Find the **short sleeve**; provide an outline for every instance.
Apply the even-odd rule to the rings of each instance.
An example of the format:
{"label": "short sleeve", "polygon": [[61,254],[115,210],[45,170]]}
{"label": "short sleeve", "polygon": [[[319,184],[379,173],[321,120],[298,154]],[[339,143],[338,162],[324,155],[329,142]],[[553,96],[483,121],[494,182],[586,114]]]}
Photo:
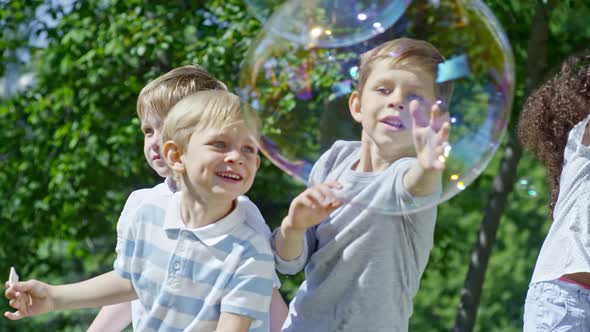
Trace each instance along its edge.
{"label": "short sleeve", "polygon": [[118,257],[121,253],[125,244],[125,241],[127,237],[127,228],[132,224],[131,220],[134,216],[135,211],[137,210],[140,205],[142,200],[141,198],[143,193],[146,189],[141,189],[143,190],[138,190],[131,193],[126,202],[118,220],[116,230],[117,228],[117,241],[115,250]]}
{"label": "short sleeve", "polygon": [[[257,207],[254,203],[250,201],[248,197],[244,196],[239,196],[237,201],[241,202],[246,209],[246,223],[258,233],[268,240],[268,241],[272,241],[271,232],[269,227],[266,223],[262,215]],[[280,290],[281,284],[279,277],[276,272],[274,272],[273,281],[273,287]]]}
{"label": "short sleeve", "polygon": [[238,201],[242,203],[246,210],[246,223],[258,233],[266,237],[266,238],[270,237],[271,233],[269,226],[266,223],[262,215],[257,207],[248,197],[244,196],[239,196]]}
{"label": "short sleeve", "polygon": [[221,301],[220,312],[227,312],[249,317],[253,319],[251,330],[259,331],[268,331],[270,302],[273,288],[274,263],[270,254],[259,253],[252,256],[243,258],[241,263],[232,276],[227,286],[227,292]]}
{"label": "short sleeve", "polygon": [[120,231],[118,229],[117,248],[117,256],[114,265],[114,270],[123,278],[131,280],[131,269],[132,259],[134,255],[135,247],[135,223],[133,222],[138,216],[141,210],[135,209],[135,211],[128,217],[130,222]]}

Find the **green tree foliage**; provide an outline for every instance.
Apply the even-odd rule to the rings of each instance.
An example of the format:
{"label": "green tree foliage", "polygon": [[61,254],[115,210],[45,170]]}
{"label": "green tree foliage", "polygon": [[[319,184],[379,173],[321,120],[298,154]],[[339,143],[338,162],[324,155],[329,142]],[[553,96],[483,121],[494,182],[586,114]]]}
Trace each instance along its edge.
{"label": "green tree foliage", "polygon": [[[34,12],[44,1],[0,1],[0,55],[4,64],[16,61],[12,50],[30,47],[27,36],[31,33],[45,33],[50,43],[43,49],[32,48],[32,70],[38,74],[37,86],[0,103],[0,207],[0,271],[7,273],[12,264],[24,278],[36,278],[57,283],[78,281],[111,269],[114,256],[115,224],[127,196],[133,189],[151,186],[160,181],[147,166],[142,155],[142,138],[134,111],[137,94],[147,82],[174,67],[197,62],[233,88],[238,84],[238,75],[247,50],[262,26],[249,14],[241,0],[226,0],[157,2],[134,0],[92,0],[75,2],[71,11],[63,12],[57,7],[48,12],[60,20],[54,27],[34,22]],[[501,227],[484,288],[477,329],[483,331],[516,331],[520,329],[524,296],[537,253],[548,225],[546,206],[548,192],[542,167],[527,155],[520,163],[519,174],[536,188],[537,196],[529,196],[526,186],[513,192]],[[411,331],[447,331],[451,329],[471,249],[498,163],[497,158],[478,180],[457,197],[440,207],[435,246],[415,304]],[[562,1],[551,14],[550,63],[556,65],[568,54],[579,50],[588,39],[589,29],[585,23],[590,11],[583,2]],[[488,0],[488,4],[507,30],[516,55],[518,81],[514,111],[516,117],[524,96],[526,50],[534,4],[515,0],[505,1]],[[273,228],[279,223],[291,199],[302,187],[265,160],[249,195],[257,204]],[[96,311],[79,311],[46,315],[14,323],[0,318],[0,331],[84,331]],[[302,277],[284,278],[283,291],[291,299]],[[1,301],[0,310],[8,310],[7,302]]]}

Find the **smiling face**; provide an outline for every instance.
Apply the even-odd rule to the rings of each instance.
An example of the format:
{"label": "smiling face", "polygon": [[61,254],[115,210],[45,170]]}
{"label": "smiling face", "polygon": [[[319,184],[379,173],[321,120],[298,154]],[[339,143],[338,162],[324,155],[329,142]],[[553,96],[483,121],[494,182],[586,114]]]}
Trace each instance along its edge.
{"label": "smiling face", "polygon": [[186,148],[181,157],[189,183],[182,185],[189,185],[218,198],[232,200],[246,193],[251,187],[260,162],[256,143],[249,129],[244,122],[240,121],[230,126],[220,129],[208,128],[192,135]]}
{"label": "smiling face", "polygon": [[149,165],[159,176],[164,177],[171,175],[171,171],[168,166],[161,153],[160,145],[162,121],[152,114],[147,113],[141,120],[141,129],[144,135],[144,145],[143,149],[145,158]]}
{"label": "smiling face", "polygon": [[375,62],[360,94],[356,91],[352,93],[349,103],[351,113],[354,119],[363,126],[362,145],[368,145],[368,149],[372,151],[379,151],[382,155],[409,156],[415,155],[412,136],[412,116],[409,110],[409,103],[413,100],[418,100],[427,111],[436,100],[434,74],[408,66],[403,67],[393,65],[386,59]]}

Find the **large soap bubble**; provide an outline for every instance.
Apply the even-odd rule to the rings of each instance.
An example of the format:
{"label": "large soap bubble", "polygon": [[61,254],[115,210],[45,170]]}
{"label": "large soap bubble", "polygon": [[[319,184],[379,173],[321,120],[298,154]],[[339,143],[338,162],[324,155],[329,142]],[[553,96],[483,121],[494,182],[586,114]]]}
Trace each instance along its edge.
{"label": "large soap bubble", "polygon": [[[450,148],[445,151],[446,168],[442,176],[442,193],[399,204],[391,202],[353,201],[348,202],[389,214],[409,213],[433,206],[454,196],[472,182],[485,168],[500,144],[508,122],[513,94],[514,80],[513,56],[508,42],[496,19],[481,1],[452,0],[428,1],[413,1],[390,28],[368,40],[343,47],[325,48],[294,42],[271,29],[264,30],[251,47],[244,64],[241,77],[240,90],[247,110],[261,118],[263,131],[262,152],[277,166],[301,182],[307,182],[313,163],[337,140],[360,140],[361,128],[351,117],[348,105],[349,94],[356,88],[360,54],[384,42],[403,37],[425,40],[436,46],[446,60],[437,67],[436,84],[454,83],[451,99],[442,103],[443,112],[447,112],[451,123]],[[270,20],[287,16],[280,7]]]}
{"label": "large soap bubble", "polygon": [[261,22],[267,22],[266,28],[293,42],[305,45],[312,45],[316,47],[338,47],[352,45],[370,38],[381,33],[395,23],[412,0],[293,0],[289,1],[279,0],[246,0],[249,9]]}

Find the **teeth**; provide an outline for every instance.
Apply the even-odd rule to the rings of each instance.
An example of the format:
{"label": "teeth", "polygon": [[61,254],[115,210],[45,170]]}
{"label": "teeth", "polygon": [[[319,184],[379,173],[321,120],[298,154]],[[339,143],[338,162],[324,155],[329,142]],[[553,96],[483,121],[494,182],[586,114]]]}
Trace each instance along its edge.
{"label": "teeth", "polygon": [[240,180],[241,178],[241,176],[231,173],[222,172],[218,174],[220,175],[220,176],[229,178],[237,180]]}

